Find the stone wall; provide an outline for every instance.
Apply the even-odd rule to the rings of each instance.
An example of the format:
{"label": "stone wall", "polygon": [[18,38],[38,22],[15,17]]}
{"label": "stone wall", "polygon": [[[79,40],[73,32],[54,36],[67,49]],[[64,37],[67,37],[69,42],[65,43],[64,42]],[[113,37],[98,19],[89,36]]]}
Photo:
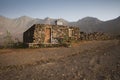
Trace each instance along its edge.
{"label": "stone wall", "polygon": [[80,34],[80,40],[105,40],[112,39],[112,36],[106,33],[99,32],[95,32],[91,33],[80,32],[81,36]]}
{"label": "stone wall", "polygon": [[32,43],[34,39],[34,33],[35,27],[34,26],[36,25],[33,25],[33,26],[23,33],[23,42],[26,43]]}

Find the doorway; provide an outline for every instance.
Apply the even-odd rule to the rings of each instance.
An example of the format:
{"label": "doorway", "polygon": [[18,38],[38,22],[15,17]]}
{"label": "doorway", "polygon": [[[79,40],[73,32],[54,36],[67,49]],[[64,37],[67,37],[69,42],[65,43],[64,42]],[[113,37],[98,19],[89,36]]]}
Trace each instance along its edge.
{"label": "doorway", "polygon": [[45,33],[45,41],[43,42],[47,43],[50,43],[51,41],[51,28],[46,28]]}

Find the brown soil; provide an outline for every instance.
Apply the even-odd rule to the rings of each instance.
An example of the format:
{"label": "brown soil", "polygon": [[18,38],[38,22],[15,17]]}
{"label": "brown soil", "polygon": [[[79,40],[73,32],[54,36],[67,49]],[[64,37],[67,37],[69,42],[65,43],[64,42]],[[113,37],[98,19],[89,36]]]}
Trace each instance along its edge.
{"label": "brown soil", "polygon": [[75,44],[73,44],[73,47],[69,48],[63,48],[65,47],[57,48],[50,48],[30,49],[1,49],[0,52],[0,80],[120,80],[120,44],[118,40],[111,40],[107,41],[94,41],[82,42]]}

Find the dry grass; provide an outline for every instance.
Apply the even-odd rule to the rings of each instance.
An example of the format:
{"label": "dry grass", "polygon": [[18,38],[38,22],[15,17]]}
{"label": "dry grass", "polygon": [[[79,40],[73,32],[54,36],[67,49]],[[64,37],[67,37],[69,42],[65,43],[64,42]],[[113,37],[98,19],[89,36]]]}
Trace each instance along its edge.
{"label": "dry grass", "polygon": [[97,41],[81,42],[73,44],[74,45],[70,48],[66,48],[62,47],[58,48],[49,48],[29,49],[1,49],[0,52],[0,79],[3,80],[48,80],[119,80],[120,78],[120,54],[120,45],[117,40],[111,40],[113,41],[108,40],[110,41]]}

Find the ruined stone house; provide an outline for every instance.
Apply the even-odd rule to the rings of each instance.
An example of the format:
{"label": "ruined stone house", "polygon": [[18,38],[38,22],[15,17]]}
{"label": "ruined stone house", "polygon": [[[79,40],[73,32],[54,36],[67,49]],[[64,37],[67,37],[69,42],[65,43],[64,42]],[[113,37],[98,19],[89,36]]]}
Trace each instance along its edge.
{"label": "ruined stone house", "polygon": [[23,37],[23,42],[29,44],[29,46],[32,44],[59,44],[61,40],[65,42],[68,42],[70,40],[75,40],[79,39],[80,35],[80,29],[78,27],[74,27],[61,25],[63,23],[59,23],[61,24],[59,25],[58,21],[57,24],[53,25],[45,24],[35,24],[26,31],[24,32]]}

